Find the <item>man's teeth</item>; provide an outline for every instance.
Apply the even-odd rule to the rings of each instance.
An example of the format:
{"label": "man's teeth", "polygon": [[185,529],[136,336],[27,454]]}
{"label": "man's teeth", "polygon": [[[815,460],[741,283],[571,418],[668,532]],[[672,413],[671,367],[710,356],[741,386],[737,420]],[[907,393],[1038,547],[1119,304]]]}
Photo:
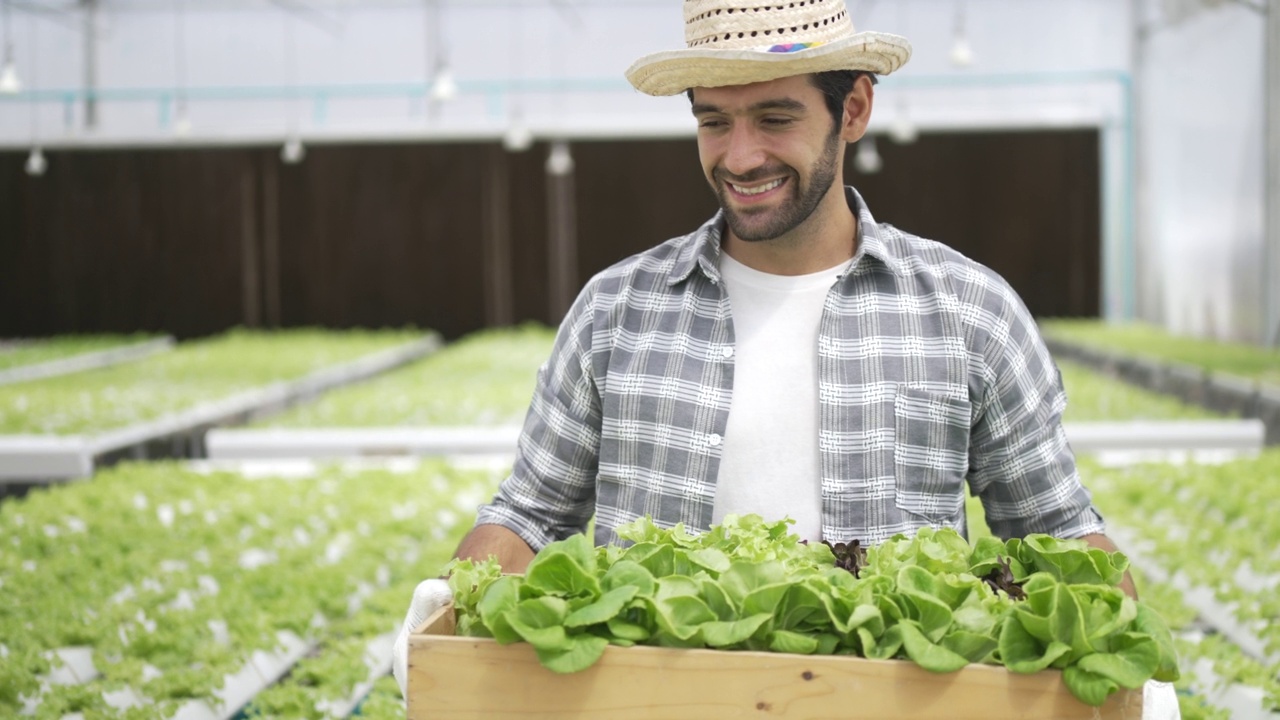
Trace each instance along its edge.
{"label": "man's teeth", "polygon": [[735,191],[743,195],[758,195],[773,189],[782,184],[783,178],[778,179],[758,187],[750,188],[734,184],[731,184]]}

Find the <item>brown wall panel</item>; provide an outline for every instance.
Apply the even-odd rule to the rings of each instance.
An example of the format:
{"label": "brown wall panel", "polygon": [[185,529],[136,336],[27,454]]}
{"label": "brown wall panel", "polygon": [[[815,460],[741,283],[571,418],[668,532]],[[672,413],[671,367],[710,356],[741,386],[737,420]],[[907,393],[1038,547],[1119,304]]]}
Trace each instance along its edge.
{"label": "brown wall panel", "polygon": [[[0,336],[140,330],[169,331],[186,338],[249,322],[340,327],[418,325],[455,337],[485,325],[484,245],[486,173],[492,172],[494,146],[481,144],[311,146],[300,165],[281,164],[277,148],[53,151],[46,176],[31,179],[23,171],[26,152],[0,152]],[[1098,138],[1094,131],[922,135],[912,146],[879,142],[885,168],[867,177],[849,169],[845,177],[863,192],[878,219],[952,246],[1003,274],[1037,315],[1097,315],[1099,306],[1100,227]],[[578,283],[624,257],[693,230],[715,211],[716,202],[702,175],[695,140],[573,142]],[[527,152],[506,154],[512,319],[556,323],[549,295],[547,145],[541,142]]]}
{"label": "brown wall panel", "polygon": [[715,213],[718,204],[702,172],[695,139],[633,142],[580,142],[573,145],[577,177],[579,252],[579,273],[583,282],[600,270],[632,254],[645,250],[671,238],[692,232]]}
{"label": "brown wall panel", "polygon": [[227,289],[238,289],[240,280],[239,221],[239,179],[247,157],[243,151],[161,150],[106,151],[50,152],[47,174],[33,179],[22,171],[26,153],[0,153],[0,335],[36,335],[54,332],[167,331],[183,336],[215,332],[239,321],[242,312],[240,295]]}
{"label": "brown wall panel", "polygon": [[282,166],[279,172],[281,260],[280,281],[283,324],[341,327],[415,325],[434,328],[451,337],[484,325],[481,234],[483,146],[443,144],[439,145],[321,146],[310,148],[304,163]]}
{"label": "brown wall panel", "polygon": [[881,172],[866,176],[851,168],[854,152],[851,148],[846,163],[846,181],[860,189],[878,222],[887,222],[912,233],[945,243],[1004,275],[1036,316],[1097,316],[1100,310],[1101,248],[1100,174],[1098,136],[1095,130],[1072,131],[926,134],[910,145],[898,145],[881,138],[877,147],[884,161]]}
{"label": "brown wall panel", "polygon": [[548,149],[546,143],[538,143],[528,150],[508,154],[511,247],[513,263],[512,271],[514,316],[516,322],[532,320],[548,324],[558,323],[560,318],[551,318],[548,292],[548,233],[547,188],[545,165]]}

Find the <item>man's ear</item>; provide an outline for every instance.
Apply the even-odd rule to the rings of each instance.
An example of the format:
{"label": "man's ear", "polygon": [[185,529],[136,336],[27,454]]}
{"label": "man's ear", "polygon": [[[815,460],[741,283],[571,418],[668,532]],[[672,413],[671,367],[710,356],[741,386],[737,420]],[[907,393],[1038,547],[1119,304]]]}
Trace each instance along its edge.
{"label": "man's ear", "polygon": [[864,74],[858,77],[853,88],[845,97],[841,131],[841,138],[846,142],[851,144],[858,141],[865,133],[871,114],[874,98],[874,87],[869,77]]}

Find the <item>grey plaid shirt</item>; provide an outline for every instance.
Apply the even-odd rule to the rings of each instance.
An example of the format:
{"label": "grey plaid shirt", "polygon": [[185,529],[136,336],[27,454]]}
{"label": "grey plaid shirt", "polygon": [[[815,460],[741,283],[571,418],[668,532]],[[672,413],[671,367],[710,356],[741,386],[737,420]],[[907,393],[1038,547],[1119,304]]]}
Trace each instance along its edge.
{"label": "grey plaid shirt", "polygon": [[[821,317],[818,342],[819,426],[823,537],[874,544],[924,526],[965,528],[965,482],[982,502],[990,530],[1004,538],[1040,531],[1064,538],[1104,532],[1102,520],[1080,480],[1060,422],[1065,400],[1060,377],[1025,306],[1000,276],[949,248],[876,223],[857,192],[848,187],[846,196],[859,218],[857,254],[833,283]],[[617,542],[614,527],[647,514],[661,527],[682,523],[693,531],[709,528],[734,376],[734,332],[729,303],[718,268],[723,220],[719,214],[692,234],[671,240],[602,271],[587,284],[562,323],[550,360],[541,368],[511,476],[504,481],[492,503],[481,507],[476,524],[499,524],[513,530],[534,549],[583,530],[596,515],[595,543]]]}

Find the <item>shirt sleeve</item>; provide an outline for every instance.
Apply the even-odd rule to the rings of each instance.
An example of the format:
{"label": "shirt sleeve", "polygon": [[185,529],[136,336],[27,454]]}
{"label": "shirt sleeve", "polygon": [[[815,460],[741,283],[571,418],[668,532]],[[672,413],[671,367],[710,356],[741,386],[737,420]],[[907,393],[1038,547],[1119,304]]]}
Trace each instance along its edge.
{"label": "shirt sleeve", "polygon": [[1081,479],[1061,421],[1067,401],[1059,373],[1028,310],[1010,287],[1000,282],[1001,310],[993,317],[982,353],[982,393],[971,434],[969,483],[973,492],[982,501],[989,529],[1000,538],[1021,537],[1031,533],[1043,533],[1067,539],[1105,531],[1105,525]]}
{"label": "shirt sleeve", "polygon": [[559,329],[550,358],[539,370],[535,390],[519,440],[512,474],[502,482],[492,502],[479,508],[476,524],[497,524],[512,530],[536,551],[549,543],[585,530],[594,508],[601,421],[600,397],[592,371],[593,315],[591,284],[577,298]]}

